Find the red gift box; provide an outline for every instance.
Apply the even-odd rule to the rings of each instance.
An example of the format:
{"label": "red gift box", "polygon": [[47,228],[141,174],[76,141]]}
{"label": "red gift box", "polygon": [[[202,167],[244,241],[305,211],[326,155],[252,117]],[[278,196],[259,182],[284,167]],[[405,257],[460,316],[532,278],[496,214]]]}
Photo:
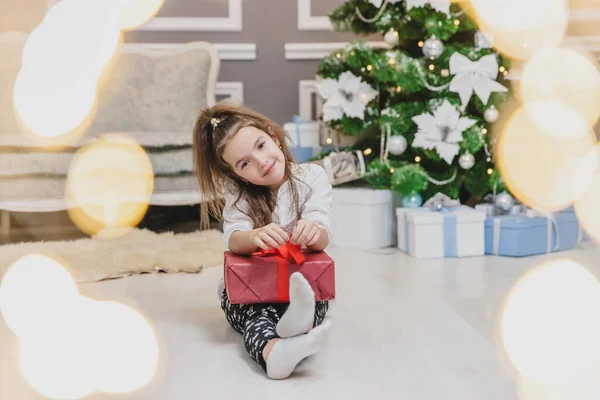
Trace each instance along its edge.
{"label": "red gift box", "polygon": [[333,300],[335,296],[335,284],[334,261],[324,252],[309,252],[300,250],[299,246],[288,244],[277,249],[255,253],[251,256],[240,256],[228,251],[224,253],[224,273],[225,285],[228,297],[232,304],[262,303],[282,303],[289,302],[289,277],[295,272],[301,272],[311,286],[315,294],[315,300],[320,301]]}

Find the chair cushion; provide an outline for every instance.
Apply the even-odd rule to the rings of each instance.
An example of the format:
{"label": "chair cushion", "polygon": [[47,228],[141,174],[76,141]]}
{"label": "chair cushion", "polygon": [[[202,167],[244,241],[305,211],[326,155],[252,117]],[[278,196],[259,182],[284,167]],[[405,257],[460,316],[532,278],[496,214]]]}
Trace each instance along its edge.
{"label": "chair cushion", "polygon": [[171,132],[192,132],[195,120],[200,109],[214,104],[214,88],[219,60],[213,47],[205,42],[194,42],[178,46],[173,50],[148,50],[134,46],[123,48],[114,67],[98,91],[97,112],[87,133],[94,134],[116,131],[132,132],[136,131]]}

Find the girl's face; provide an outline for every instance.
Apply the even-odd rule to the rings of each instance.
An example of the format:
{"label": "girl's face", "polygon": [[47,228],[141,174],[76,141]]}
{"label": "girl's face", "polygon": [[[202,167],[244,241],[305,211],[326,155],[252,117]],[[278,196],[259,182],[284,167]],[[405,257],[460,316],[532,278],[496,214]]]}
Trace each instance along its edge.
{"label": "girl's face", "polygon": [[283,182],[286,164],[284,155],[279,147],[279,142],[268,134],[261,130],[255,127],[244,127],[237,132],[225,145],[222,158],[241,179],[256,185],[267,186],[273,189],[277,189]]}

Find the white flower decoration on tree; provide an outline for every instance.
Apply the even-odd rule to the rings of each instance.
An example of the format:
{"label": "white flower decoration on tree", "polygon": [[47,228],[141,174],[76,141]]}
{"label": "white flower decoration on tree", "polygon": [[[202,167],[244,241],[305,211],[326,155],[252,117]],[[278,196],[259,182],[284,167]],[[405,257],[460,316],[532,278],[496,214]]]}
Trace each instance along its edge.
{"label": "white flower decoration on tree", "polygon": [[418,126],[418,130],[413,141],[412,146],[426,149],[435,149],[442,159],[451,164],[454,158],[459,152],[459,144],[463,139],[463,132],[474,125],[477,121],[465,117],[461,117],[459,110],[446,100],[444,100],[443,104],[433,111],[433,115],[429,113],[425,113],[411,118]]}
{"label": "white flower decoration on tree", "polygon": [[[382,5],[384,0],[369,0],[369,3],[373,4],[375,7],[380,8]],[[389,3],[394,4],[399,2],[402,0],[388,0]]]}
{"label": "white flower decoration on tree", "polygon": [[377,96],[378,92],[349,71],[340,74],[339,80],[331,79],[324,79],[315,85],[321,97],[326,100],[323,106],[323,120],[327,122],[341,119],[345,114],[348,118],[353,117],[364,119],[364,115],[367,104]]}
{"label": "white flower decoration on tree", "polygon": [[407,11],[413,8],[419,8],[424,7],[427,3],[434,9],[438,11],[446,14],[450,14],[450,6],[451,0],[406,0],[406,5]]}

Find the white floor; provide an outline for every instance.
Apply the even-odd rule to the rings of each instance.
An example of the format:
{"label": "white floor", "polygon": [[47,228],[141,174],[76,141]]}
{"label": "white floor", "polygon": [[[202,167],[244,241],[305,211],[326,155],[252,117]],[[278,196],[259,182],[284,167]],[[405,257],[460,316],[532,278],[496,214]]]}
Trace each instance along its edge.
{"label": "white floor", "polygon": [[[210,268],[197,275],[147,275],[80,286],[82,294],[98,299],[113,299],[131,304],[147,315],[161,337],[161,363],[154,380],[139,392],[117,396],[94,394],[90,399],[110,398],[155,400],[218,399],[364,399],[371,397],[378,399],[509,400],[518,398],[514,372],[499,348],[497,339],[498,321],[505,296],[522,274],[545,259],[568,256],[585,263],[596,276],[600,276],[600,266],[591,263],[600,257],[600,249],[590,249],[537,257],[517,259],[490,257],[463,259],[415,260],[393,249],[372,252],[335,248],[328,251],[336,261],[338,300],[330,315],[335,325],[327,350],[301,364],[300,370],[287,381],[270,381],[245,353],[240,336],[229,327],[224,318],[215,293],[216,280],[223,274],[221,268]],[[16,346],[17,340],[0,321],[0,400],[42,399],[28,385],[18,371]]]}

